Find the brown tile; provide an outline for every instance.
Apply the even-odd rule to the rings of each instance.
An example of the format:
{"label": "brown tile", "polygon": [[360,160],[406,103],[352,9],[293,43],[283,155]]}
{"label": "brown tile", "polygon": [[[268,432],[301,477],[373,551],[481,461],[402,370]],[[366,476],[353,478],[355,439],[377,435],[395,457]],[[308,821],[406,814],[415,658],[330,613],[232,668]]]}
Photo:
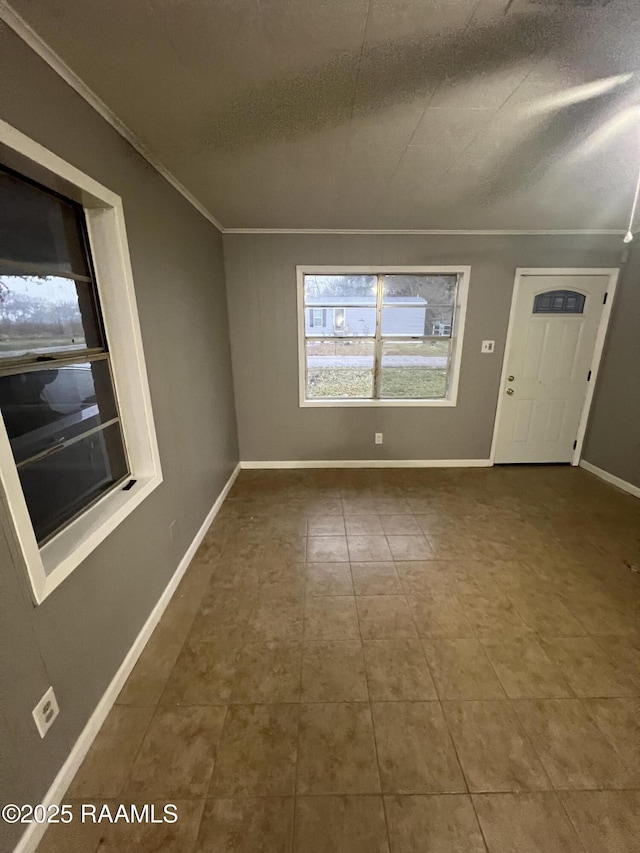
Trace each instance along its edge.
{"label": "brown tile", "polygon": [[582,842],[587,853],[635,853],[639,850],[640,828],[640,791],[578,791],[561,793],[564,806]]}
{"label": "brown tile", "polygon": [[555,792],[537,793],[510,793],[473,795],[473,802],[490,853],[568,853],[585,853],[583,848]]}
{"label": "brown tile", "polygon": [[336,640],[359,639],[360,635],[354,596],[323,596],[321,597],[307,597],[305,605],[305,615],[304,632],[306,640]]}
{"label": "brown tile", "polygon": [[312,704],[300,706],[300,729],[297,777],[297,794],[356,794],[379,793],[380,788],[370,709],[365,703],[333,704]]}
{"label": "brown tile", "polygon": [[358,596],[356,600],[361,634],[364,639],[392,639],[415,638],[417,634],[407,603],[404,596]]}
{"label": "brown tile", "polygon": [[369,693],[372,700],[384,701],[405,700],[430,700],[438,698],[420,641],[418,640],[368,640],[363,643]]}
{"label": "brown tile", "polygon": [[470,792],[493,792],[550,789],[551,785],[531,743],[512,708],[509,701],[488,701],[444,702],[443,707]]}
{"label": "brown tile", "polygon": [[[151,802],[143,800],[137,804],[138,814],[146,814],[143,810],[146,806],[153,806],[153,813],[149,807],[146,813],[150,816],[148,820],[126,822],[120,819],[112,824],[101,823],[104,838],[99,847],[99,853],[120,853],[124,850],[134,850],[146,853],[160,850],[164,853],[184,853],[193,849],[198,833],[203,806],[202,800],[186,800],[171,802],[175,809],[165,811],[166,801]],[[78,847],[68,847],[76,853],[82,853]],[[127,810],[131,809],[131,803],[125,803]]]}
{"label": "brown tile", "polygon": [[477,637],[491,639],[501,639],[528,635],[530,631],[507,596],[482,595],[475,593],[460,593],[458,597],[467,618]]}
{"label": "brown tile", "polygon": [[456,578],[455,565],[452,561],[434,560],[424,560],[420,561],[400,561],[395,564],[403,586],[407,594],[422,595],[440,594],[449,595],[455,591],[453,587]]}
{"label": "brown tile", "polygon": [[393,559],[400,561],[426,560],[434,555],[425,537],[421,535],[388,535],[387,540]]}
{"label": "brown tile", "polygon": [[438,639],[423,642],[424,651],[432,673],[440,699],[499,699],[504,698],[505,693],[492,668],[480,642],[472,639]]}
{"label": "brown tile", "polygon": [[385,801],[391,842],[393,853],[458,853],[485,853],[485,847],[472,804],[469,795],[425,795],[420,796],[386,796]]}
{"label": "brown tile", "polygon": [[354,516],[346,516],[345,519],[346,532],[348,536],[384,535],[384,531],[381,520],[378,515],[356,515]]}
{"label": "brown tile", "polygon": [[425,638],[474,638],[474,632],[454,592],[437,592],[421,595],[408,595],[407,599],[419,636]]}
{"label": "brown tile", "polygon": [[395,566],[394,562],[358,562],[351,565],[354,589],[356,595],[385,595],[402,594],[403,592]]}
{"label": "brown tile", "polygon": [[298,705],[234,705],[229,707],[221,737],[216,761],[209,789],[209,796],[218,797],[236,795],[283,796],[293,794],[295,783],[296,747],[298,728]]}
{"label": "brown tile", "polygon": [[622,671],[600,646],[594,638],[586,637],[564,638],[542,639],[541,643],[548,657],[555,663],[574,692],[579,696],[619,696],[640,694],[640,672],[635,680],[628,674]]}
{"label": "brown tile", "polygon": [[561,699],[527,700],[513,700],[513,705],[554,787],[558,789],[579,789],[622,788],[628,784],[630,775],[612,745],[595,723],[582,701],[578,699]]}
{"label": "brown tile", "polygon": [[410,509],[406,499],[399,497],[390,497],[378,498],[374,497],[374,504],[378,513],[388,515],[405,514],[410,513]]}
{"label": "brown tile", "polygon": [[293,853],[389,853],[386,825],[383,803],[380,796],[328,796],[298,797],[296,804],[295,831]]}
{"label": "brown tile", "polygon": [[349,563],[319,563],[308,563],[306,567],[306,594],[314,596],[337,595],[354,595],[351,571]]}
{"label": "brown tile", "polygon": [[179,656],[168,680],[159,703],[164,706],[179,705],[207,705],[224,704],[230,695],[235,671],[235,663],[239,650],[237,645],[226,646],[221,640],[213,643],[186,643]]}
{"label": "brown tile", "polygon": [[251,563],[247,564],[242,557],[224,557],[220,559],[211,574],[209,584],[210,588],[215,589],[240,590],[253,588],[258,582],[258,576],[259,566],[263,556],[261,551],[259,558],[255,558]]}
{"label": "brown tile", "polygon": [[250,615],[255,604],[255,589],[214,589],[204,597],[187,636],[187,641],[198,642],[210,642],[221,641],[231,644],[241,644],[245,634]]}
{"label": "brown tile", "polygon": [[570,601],[570,610],[586,630],[591,634],[598,636],[635,636],[635,641],[640,631],[637,613],[637,606],[629,602],[621,603],[612,597],[601,592],[593,592],[586,589],[581,589],[579,595],[574,596]]}
{"label": "brown tile", "polygon": [[319,537],[309,537],[307,548],[307,562],[349,562],[349,552],[347,548],[347,539],[343,536],[323,536]]}
{"label": "brown tile", "polygon": [[419,524],[412,514],[394,514],[392,515],[381,515],[380,518],[382,524],[383,532],[387,535],[405,536],[410,535],[415,535],[422,536],[422,531]]}
{"label": "brown tile", "polygon": [[206,791],[216,755],[216,751],[225,716],[225,708],[216,706],[197,707],[158,708],[150,723],[123,790],[123,795],[130,797],[202,797]]}
{"label": "brown tile", "polygon": [[[94,801],[89,798],[75,800],[66,796],[62,804],[71,808],[72,820],[68,823],[51,823],[46,827],[46,831],[37,848],[37,853],[92,853],[96,853],[101,841],[105,835],[105,824],[94,822],[91,818],[93,814],[99,814],[102,807],[106,804],[112,812],[116,809],[119,804],[117,800],[108,800],[104,798]],[[86,823],[81,818],[83,806],[86,810]],[[65,814],[70,813],[65,809]],[[95,812],[90,811],[95,808]]]}
{"label": "brown tile", "polygon": [[548,637],[577,637],[585,635],[587,632],[561,600],[558,596],[554,596],[540,592],[524,592],[520,590],[509,594],[510,598],[528,627],[537,634]]}
{"label": "brown tile", "polygon": [[[208,853],[233,851],[233,853],[291,853],[291,839],[293,820],[294,802],[293,797],[242,797],[206,800],[197,843],[194,853]],[[186,848],[180,853],[189,853]]]}
{"label": "brown tile", "polygon": [[640,787],[640,698],[594,698],[584,700],[583,704],[598,727],[616,750],[622,761],[629,770],[631,787]]}
{"label": "brown tile", "polygon": [[257,591],[258,600],[266,593],[272,592],[277,586],[285,594],[303,594],[306,575],[306,564],[295,559],[285,559],[263,564],[259,570],[259,587]]}
{"label": "brown tile", "polygon": [[439,702],[374,702],[372,706],[379,765],[383,791],[387,793],[447,793],[464,792],[466,788],[462,774]]}
{"label": "brown tile", "polygon": [[350,535],[347,537],[350,561],[355,562],[392,561],[392,555],[388,546],[386,537],[381,535],[368,535],[356,536]]}
{"label": "brown tile", "polygon": [[308,536],[345,536],[345,531],[344,518],[340,515],[330,515],[328,516],[312,516],[307,519],[308,532]]}
{"label": "brown tile", "polygon": [[359,640],[339,641],[307,642],[304,647],[301,682],[301,702],[344,702],[369,701],[362,648]]}
{"label": "brown tile", "polygon": [[131,764],[154,712],[152,708],[140,707],[114,706],[108,715],[71,784],[68,791],[68,797],[73,798],[116,797],[120,793],[128,774]]}
{"label": "brown tile", "polygon": [[524,637],[503,641],[484,640],[483,645],[493,667],[508,696],[512,698],[559,698],[573,696],[572,692],[556,666],[549,658],[535,637]]}
{"label": "brown tile", "polygon": [[373,515],[377,513],[377,509],[373,499],[364,497],[342,497],[342,507],[345,517],[355,515]]}
{"label": "brown tile", "polygon": [[298,701],[300,692],[300,675],[302,648],[300,643],[255,643],[245,645],[237,660],[230,701],[234,703],[289,703]]}
{"label": "brown tile", "polygon": [[246,637],[249,642],[296,641],[302,638],[303,629],[304,597],[294,594],[265,597],[258,601],[253,612],[246,631]]}
{"label": "brown tile", "polygon": [[166,642],[162,639],[158,640],[155,633],[144,649],[115,702],[119,705],[143,706],[156,707],[165,685],[182,647],[182,643]]}

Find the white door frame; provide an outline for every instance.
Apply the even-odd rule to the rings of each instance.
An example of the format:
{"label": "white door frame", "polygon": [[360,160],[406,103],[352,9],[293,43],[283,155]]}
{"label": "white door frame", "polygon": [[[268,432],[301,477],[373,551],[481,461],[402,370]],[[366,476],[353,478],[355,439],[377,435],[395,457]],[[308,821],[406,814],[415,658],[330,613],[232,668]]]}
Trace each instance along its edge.
{"label": "white door frame", "polygon": [[516,270],[500,383],[490,456],[491,464],[495,463],[496,445],[504,399],[503,391],[507,374],[507,360],[510,348],[515,320],[517,300],[523,276],[550,276],[557,275],[608,276],[607,300],[603,308],[596,338],[594,352],[591,364],[591,378],[588,383],[577,432],[576,445],[571,458],[571,466],[577,466],[580,460],[590,411],[597,381],[599,369],[620,271],[618,268],[517,268]]}

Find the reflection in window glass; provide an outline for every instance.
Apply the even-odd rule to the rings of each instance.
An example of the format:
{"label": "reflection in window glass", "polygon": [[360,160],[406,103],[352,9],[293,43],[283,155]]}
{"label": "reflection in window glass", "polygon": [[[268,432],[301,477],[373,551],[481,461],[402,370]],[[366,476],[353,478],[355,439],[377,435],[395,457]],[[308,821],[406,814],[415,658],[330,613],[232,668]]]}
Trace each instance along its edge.
{"label": "reflection in window glass", "polygon": [[127,475],[127,465],[119,423],[115,423],[101,431],[92,433],[49,455],[40,457],[20,468],[18,472],[37,540],[41,541],[73,518],[80,511]]}
{"label": "reflection in window glass", "polygon": [[107,361],[101,360],[90,363],[70,364],[57,367],[0,376],[0,407],[16,462],[19,464],[76,435],[116,418],[118,414]]}

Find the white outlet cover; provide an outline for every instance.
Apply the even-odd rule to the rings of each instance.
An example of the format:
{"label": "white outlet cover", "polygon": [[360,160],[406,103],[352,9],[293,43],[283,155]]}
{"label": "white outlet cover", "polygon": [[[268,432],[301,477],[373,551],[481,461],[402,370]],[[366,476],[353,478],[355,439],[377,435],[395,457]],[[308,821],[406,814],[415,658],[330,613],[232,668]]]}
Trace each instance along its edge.
{"label": "white outlet cover", "polygon": [[481,353],[493,353],[495,350],[495,341],[491,340],[482,340]]}
{"label": "white outlet cover", "polygon": [[383,442],[383,433],[376,433],[375,432],[374,437],[375,444],[382,444]]}
{"label": "white outlet cover", "polygon": [[59,708],[54,691],[52,686],[46,692],[33,710],[32,714],[41,738],[44,738],[47,732],[59,714]]}

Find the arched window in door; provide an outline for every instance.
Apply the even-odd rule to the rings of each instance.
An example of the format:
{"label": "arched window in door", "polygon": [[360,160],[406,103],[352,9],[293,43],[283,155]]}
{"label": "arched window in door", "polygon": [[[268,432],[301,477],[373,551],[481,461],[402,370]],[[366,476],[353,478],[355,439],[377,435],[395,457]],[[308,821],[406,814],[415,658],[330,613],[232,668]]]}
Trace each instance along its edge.
{"label": "arched window in door", "polygon": [[546,292],[536,295],[534,299],[533,312],[535,314],[559,313],[568,314],[581,314],[584,312],[585,300],[585,295],[578,292],[566,290],[555,290]]}

